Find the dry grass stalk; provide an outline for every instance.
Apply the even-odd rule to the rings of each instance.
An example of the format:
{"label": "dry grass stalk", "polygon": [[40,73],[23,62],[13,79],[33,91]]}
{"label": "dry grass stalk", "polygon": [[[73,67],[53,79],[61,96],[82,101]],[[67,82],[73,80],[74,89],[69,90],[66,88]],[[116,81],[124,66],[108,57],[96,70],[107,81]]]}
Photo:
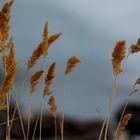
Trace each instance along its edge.
{"label": "dry grass stalk", "polygon": [[136,53],[140,51],[140,38],[138,39],[136,44],[132,44],[129,49],[129,54],[131,54]]}
{"label": "dry grass stalk", "polygon": [[71,72],[72,72],[73,68],[76,67],[77,64],[80,63],[80,59],[74,56],[72,57],[69,59],[68,59],[66,68],[65,72],[65,76],[66,75]]}
{"label": "dry grass stalk", "polygon": [[50,46],[59,38],[62,33],[57,33],[49,37],[48,42],[48,46]]}
{"label": "dry grass stalk", "polygon": [[45,78],[45,86],[43,92],[44,92],[44,96],[47,95],[49,95],[51,93],[50,88],[52,83],[52,79],[53,80],[55,76],[54,76],[56,65],[56,63],[52,63],[54,64],[50,64],[52,65],[50,66],[47,74]]}
{"label": "dry grass stalk", "polygon": [[54,96],[50,96],[48,104],[50,105],[51,115],[52,113],[53,118],[56,118],[57,112],[57,108]]}
{"label": "dry grass stalk", "polygon": [[[112,85],[112,89],[109,101],[109,104],[107,108],[107,114],[104,120],[101,130],[99,138],[99,140],[101,139],[102,133],[105,126],[105,132],[104,139],[106,140],[107,138],[108,129],[111,112],[111,109],[114,97],[116,93],[117,81],[117,76],[122,72],[121,63],[124,58],[125,58],[125,41],[118,41],[116,44],[116,45],[112,54],[112,61],[114,76],[113,84]],[[106,123],[106,127],[105,125]]]}
{"label": "dry grass stalk", "polygon": [[133,114],[128,113],[130,114],[126,114],[121,121],[118,129],[117,137],[121,136],[121,135],[125,129],[125,128],[127,125],[129,120],[131,119],[132,115]]}
{"label": "dry grass stalk", "polygon": [[15,0],[11,0],[10,2],[5,3],[5,4],[1,10],[0,13],[0,32],[1,36],[0,34],[0,40],[4,42],[8,39],[9,27],[10,29],[9,25],[10,27],[9,23],[10,19],[10,13],[11,7],[14,1]]}
{"label": "dry grass stalk", "polygon": [[6,98],[7,95],[6,94],[8,93],[12,86],[15,76],[17,68],[17,64],[15,56],[15,52],[14,43],[12,42],[13,45],[10,47],[10,51],[8,57],[7,58],[7,62],[6,66],[7,70],[6,68],[7,73],[4,80],[1,90],[1,92]]}
{"label": "dry grass stalk", "polygon": [[119,74],[122,72],[121,63],[122,61],[125,57],[125,48],[126,50],[125,45],[125,41],[121,41],[117,42],[113,52],[112,55],[112,62],[114,74],[118,75]]}
{"label": "dry grass stalk", "polygon": [[36,72],[32,75],[30,82],[30,93],[31,93],[35,92],[36,88],[36,86],[44,71],[42,70],[40,70]]}

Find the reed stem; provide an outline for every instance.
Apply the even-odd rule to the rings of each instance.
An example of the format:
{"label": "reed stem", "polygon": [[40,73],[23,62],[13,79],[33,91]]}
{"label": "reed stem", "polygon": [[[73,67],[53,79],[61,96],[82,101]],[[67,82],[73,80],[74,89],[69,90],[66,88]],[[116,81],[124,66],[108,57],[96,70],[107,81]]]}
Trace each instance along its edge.
{"label": "reed stem", "polygon": [[27,140],[29,140],[29,136],[30,126],[31,114],[31,109],[32,97],[30,93],[29,98],[29,105],[28,116],[28,120],[27,133]]}
{"label": "reed stem", "polygon": [[54,122],[55,120],[55,140],[57,140],[57,123],[56,116]]}
{"label": "reed stem", "polygon": [[105,131],[105,134],[104,139],[107,140],[107,135],[109,123],[111,111],[112,104],[114,96],[115,96],[117,84],[117,75],[115,75],[114,83],[112,87],[112,92],[110,98],[108,109],[108,112],[107,117],[108,115],[107,119]]}
{"label": "reed stem", "polygon": [[[110,103],[111,105],[110,101],[107,107],[107,111],[106,111],[104,120],[102,126],[99,136],[98,140],[101,140],[104,128],[106,124],[109,111],[110,111]],[[114,76],[112,84],[112,88],[111,93],[112,95],[116,82],[116,78],[118,77]],[[110,100],[111,102],[111,98],[114,96],[110,96]]]}

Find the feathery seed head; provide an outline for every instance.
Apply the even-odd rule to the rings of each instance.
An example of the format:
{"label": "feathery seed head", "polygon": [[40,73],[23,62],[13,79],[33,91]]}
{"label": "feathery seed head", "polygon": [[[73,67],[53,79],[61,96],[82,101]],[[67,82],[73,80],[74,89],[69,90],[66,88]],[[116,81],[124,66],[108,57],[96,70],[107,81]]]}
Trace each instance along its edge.
{"label": "feathery seed head", "polygon": [[15,0],[11,0],[10,2],[5,3],[5,4],[0,12],[0,40],[4,42],[8,39],[9,27],[10,29],[9,25],[10,26],[9,24],[10,20],[10,13],[11,7],[14,1]]}
{"label": "feathery seed head", "polygon": [[125,45],[125,41],[121,41],[117,42],[113,52],[112,55],[112,62],[114,74],[118,75],[119,74],[122,72],[121,63],[122,61],[125,57],[125,48],[126,50]]}
{"label": "feathery seed head", "polygon": [[54,96],[50,96],[49,102],[48,103],[50,107],[51,113],[54,119],[55,117],[56,119],[57,109],[57,108]]}
{"label": "feathery seed head", "polygon": [[129,120],[130,120],[132,116],[133,115],[129,113],[125,115],[121,121],[120,125],[118,129],[118,132],[117,137],[121,136],[121,135],[125,129],[126,125],[127,125]]}
{"label": "feathery seed head", "polygon": [[136,44],[132,44],[129,49],[129,54],[131,54],[136,53],[140,51],[140,38],[138,39]]}
{"label": "feathery seed head", "polygon": [[44,90],[44,96],[47,95],[49,95],[51,93],[50,88],[52,84],[52,82],[55,76],[54,76],[56,65],[56,63],[52,63],[54,64],[50,64],[52,65],[50,66],[47,74],[45,78],[45,86],[43,92]]}
{"label": "feathery seed head", "polygon": [[36,88],[36,86],[44,71],[42,70],[40,70],[36,72],[31,76],[30,83],[30,93],[33,94],[31,93],[35,92]]}
{"label": "feathery seed head", "polygon": [[80,63],[80,59],[74,56],[72,57],[69,59],[68,59],[66,68],[65,72],[65,76],[66,75],[71,72],[72,72],[73,68],[76,67],[77,64]]}
{"label": "feathery seed head", "polygon": [[49,37],[48,41],[48,45],[49,47],[59,38],[62,33],[57,33]]}
{"label": "feathery seed head", "polygon": [[32,54],[32,55],[28,61],[28,62],[27,66],[28,70],[32,68],[37,62],[37,61],[41,56],[43,53],[42,44],[43,46],[42,41],[37,48],[38,49],[35,49],[33,53]]}

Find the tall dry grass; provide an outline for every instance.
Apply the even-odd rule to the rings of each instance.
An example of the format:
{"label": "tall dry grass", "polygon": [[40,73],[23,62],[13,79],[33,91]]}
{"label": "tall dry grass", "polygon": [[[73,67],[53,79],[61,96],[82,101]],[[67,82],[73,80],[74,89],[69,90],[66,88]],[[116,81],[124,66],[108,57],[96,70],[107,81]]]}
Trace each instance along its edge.
{"label": "tall dry grass", "polygon": [[[16,109],[19,113],[19,117],[22,129],[23,135],[25,140],[29,140],[30,125],[32,108],[32,95],[36,90],[37,84],[41,83],[42,85],[40,92],[41,97],[40,108],[38,111],[38,113],[33,132],[32,139],[33,140],[35,139],[35,135],[38,122],[39,120],[39,128],[40,126],[39,135],[40,140],[42,139],[41,133],[42,135],[42,117],[44,106],[44,102],[48,101],[48,106],[50,107],[50,111],[54,120],[55,128],[55,140],[57,140],[57,103],[51,89],[55,76],[56,64],[55,62],[50,65],[46,72],[47,63],[46,59],[49,52],[49,48],[55,43],[62,33],[56,33],[52,35],[49,35],[49,26],[47,21],[44,26],[42,39],[38,45],[33,51],[27,63],[24,79],[21,86],[21,94],[19,95],[15,94],[17,93],[14,83],[14,81],[17,69],[17,62],[15,50],[14,39],[9,35],[10,27],[10,14],[11,10],[14,0],[10,0],[9,2],[5,3],[0,11],[0,51],[3,63],[3,67],[5,74],[2,84],[0,88],[0,110],[5,110],[7,113],[7,121],[0,125],[6,124],[6,137],[5,135],[6,140],[10,140],[10,134],[11,128],[14,122],[14,121],[19,118],[15,118]],[[110,97],[103,123],[100,134],[98,140],[102,139],[107,140],[107,136],[108,132],[111,113],[112,106],[116,92],[117,87],[119,78],[123,72],[122,61],[132,54],[136,53],[140,51],[140,38],[136,43],[131,45],[128,50],[128,55],[126,52],[126,41],[118,41],[116,44],[112,54],[113,77]],[[21,113],[21,109],[19,105],[20,99],[25,93],[25,84],[31,69],[36,65],[42,57],[42,66],[39,70],[34,72],[30,78],[30,86],[29,101],[28,118],[27,123],[28,121],[27,131],[25,131],[23,120],[23,117]],[[70,74],[80,61],[79,57],[73,56],[67,60],[66,67],[64,73],[64,92],[61,97],[62,111],[60,122],[61,140],[64,140],[64,108],[65,104],[64,103],[64,97],[66,93],[66,79],[68,74]],[[125,128],[131,118],[132,114],[124,114],[128,104],[128,99],[125,105],[119,122],[114,136],[114,140],[116,140],[125,130]],[[16,102],[16,106],[13,115],[11,121],[9,117],[10,112],[9,108],[10,104],[10,93],[11,89],[13,89]],[[135,85],[140,84],[140,77],[135,82],[128,96],[129,98],[136,92]],[[49,98],[44,98],[47,96]],[[46,122],[47,124],[47,119]]]}

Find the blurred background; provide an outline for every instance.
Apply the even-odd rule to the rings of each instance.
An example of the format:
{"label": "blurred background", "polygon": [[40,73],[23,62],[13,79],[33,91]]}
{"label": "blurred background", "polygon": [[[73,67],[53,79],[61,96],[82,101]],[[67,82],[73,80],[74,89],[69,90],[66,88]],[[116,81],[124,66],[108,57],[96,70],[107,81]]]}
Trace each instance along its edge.
{"label": "blurred background", "polygon": [[[100,118],[105,112],[111,90],[112,76],[113,78],[111,59],[111,55],[116,42],[119,40],[126,40],[127,44],[127,48],[129,48],[131,44],[134,44],[140,36],[140,20],[139,16],[140,10],[139,6],[140,2],[139,0],[132,1],[130,0],[119,0],[115,1],[109,0],[105,1],[101,0],[58,0],[60,1],[52,0],[17,0],[14,4],[11,13],[11,31],[10,33],[14,38],[16,50],[16,55],[18,62],[18,70],[15,84],[18,92],[20,93],[21,80],[23,80],[26,68],[27,61],[31,55],[33,51],[38,45],[42,38],[43,28],[46,21],[49,23],[49,34],[51,35],[57,32],[62,32],[61,36],[52,46],[49,50],[49,53],[47,59],[47,69],[51,63],[55,61],[57,65],[56,74],[52,89],[54,96],[55,96],[59,112],[61,107],[60,98],[61,93],[64,92],[64,71],[67,59],[74,55],[80,58],[81,62],[66,79],[65,109],[65,115],[77,118],[86,119]],[[139,62],[140,54],[136,54],[129,57],[123,69],[123,73],[120,77],[117,92],[113,106],[113,111],[116,111],[120,104],[122,104],[128,96],[129,91],[137,78],[140,76],[140,67]],[[28,106],[29,86],[30,75],[38,69],[42,68],[42,61],[40,60],[36,67],[30,71],[30,74],[26,83],[27,88],[24,96],[21,100],[22,105],[25,106],[25,111]],[[39,85],[37,91],[33,96],[33,104],[35,110],[39,108],[40,102],[39,93],[41,85]],[[131,102],[139,102],[140,98],[139,93],[130,98]],[[5,2],[5,0],[0,0],[0,8]],[[48,109],[47,98],[45,103],[46,110]]]}

